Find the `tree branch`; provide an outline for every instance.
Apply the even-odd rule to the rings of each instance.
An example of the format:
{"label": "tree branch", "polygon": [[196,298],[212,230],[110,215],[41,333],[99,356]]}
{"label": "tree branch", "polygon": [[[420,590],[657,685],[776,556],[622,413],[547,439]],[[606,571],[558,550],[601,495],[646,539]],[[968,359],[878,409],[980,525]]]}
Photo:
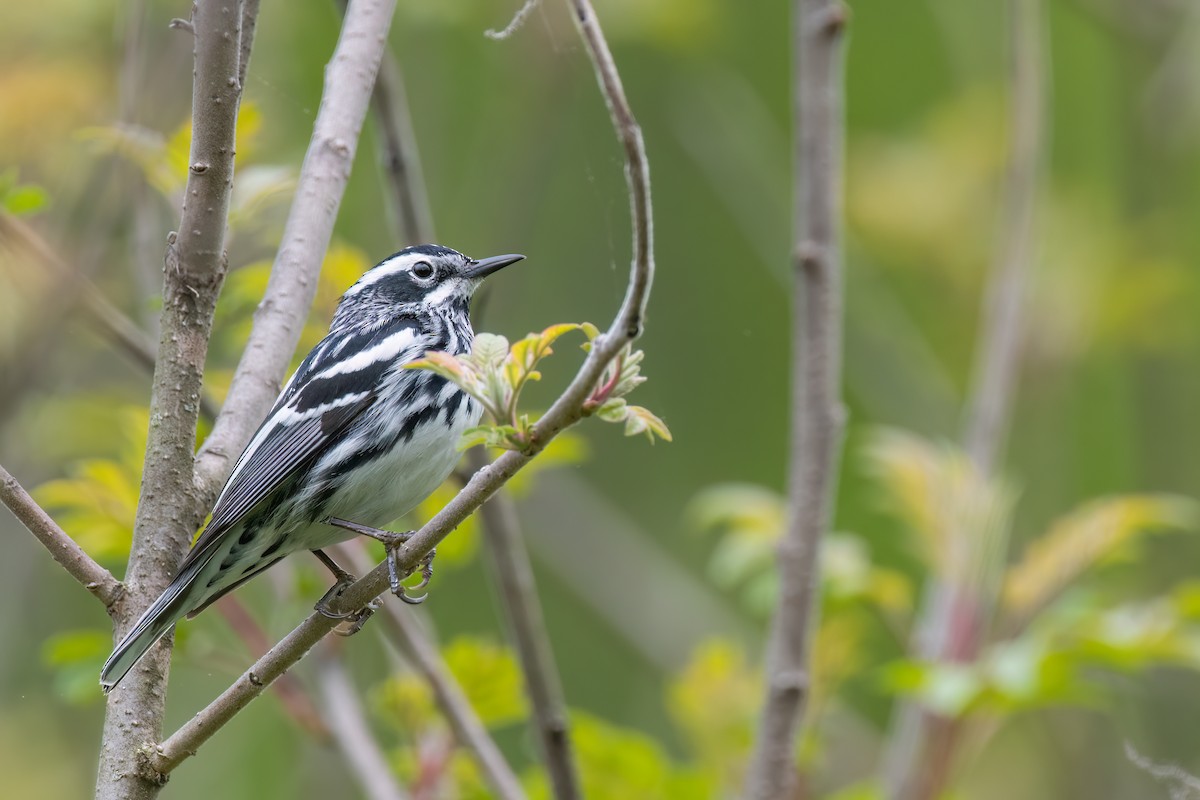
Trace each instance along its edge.
{"label": "tree branch", "polygon": [[[204,366],[215,306],[226,268],[224,242],[234,167],[235,130],[241,88],[237,78],[242,21],[240,6],[204,2],[193,5],[194,50],[193,129],[187,186],[178,234],[168,236],[160,339],[150,406],[150,424],[141,492],[126,580],[129,599],[115,623],[115,637],[122,637],[140,613],[162,592],[186,550],[201,519],[193,482],[192,461]],[[108,695],[96,793],[103,800],[156,797],[165,779],[143,770],[139,755],[145,743],[159,737],[164,710],[171,636],[150,651],[119,688]]]}
{"label": "tree branch", "polygon": [[385,54],[372,96],[372,105],[379,138],[379,155],[392,203],[397,229],[403,242],[410,245],[435,241],[434,227],[401,70],[396,60],[390,54]]}
{"label": "tree branch", "polygon": [[[539,746],[555,799],[564,800],[581,796],[570,736],[569,721],[561,683],[546,630],[528,553],[521,535],[515,508],[507,495],[498,492],[480,510],[485,545],[521,666],[532,709]],[[471,468],[478,469],[486,464],[486,454],[477,447],[470,455]]]}
{"label": "tree branch", "polygon": [[[380,612],[395,643],[409,663],[429,685],[435,701],[450,727],[458,744],[470,753],[495,796],[501,800],[524,800],[525,794],[518,779],[448,670],[436,647],[424,633],[411,609],[399,607],[395,602],[384,602]],[[372,568],[365,551],[348,543],[334,547],[355,571],[364,572]]]}
{"label": "tree branch", "polygon": [[[584,405],[608,365],[640,332],[654,272],[649,171],[641,134],[626,101],[616,69],[590,5],[586,0],[569,0],[626,155],[633,224],[633,255],[626,296],[608,331],[596,338],[582,366],[566,389],[532,428],[525,452],[507,451],[491,464],[476,472],[456,497],[409,539],[397,558],[400,568],[409,571],[462,521],[535,457],[556,435],[585,416]],[[206,708],[192,718],[148,755],[151,767],[163,776],[178,766],[286,670],[295,664],[338,622],[315,612],[283,639]],[[330,605],[334,613],[360,610],[388,587],[388,565],[383,563],[352,585]],[[351,6],[347,24],[357,6]]]}
{"label": "tree branch", "polygon": [[793,334],[793,374],[788,526],[778,547],[779,593],[766,651],[766,695],[752,759],[746,776],[745,795],[748,800],[771,800],[787,796],[794,779],[794,740],[809,694],[809,652],[819,595],[821,542],[828,527],[836,484],[845,414],[840,402],[842,287],[839,223],[841,199],[843,123],[841,65],[847,10],[839,0],[797,0],[794,6],[796,173]]}
{"label": "tree branch", "polygon": [[124,595],[124,587],[111,573],[95,561],[67,534],[54,521],[33,499],[10,473],[0,465],[0,500],[14,515],[45,547],[54,559],[77,581],[94,596],[103,603],[110,614],[117,614],[118,606]]}
{"label": "tree branch", "polygon": [[[284,675],[271,687],[286,713],[295,721],[298,726],[323,744],[330,744],[333,740],[333,732],[299,680],[289,675]],[[222,597],[215,605],[215,610],[223,616],[226,622],[255,658],[260,657],[270,649],[270,642],[265,632],[242,602],[233,593]]]}
{"label": "tree branch", "polygon": [[256,312],[250,337],[231,384],[227,398],[211,434],[196,457],[196,492],[200,508],[207,512],[240,452],[276,398],[316,292],[320,270],[349,175],[374,81],[386,46],[386,37],[396,0],[356,0],[348,9],[335,52],[326,70],[322,99],[285,228],[263,299]]}
{"label": "tree branch", "polygon": [[[46,268],[64,280],[76,281],[80,290],[83,310],[97,331],[128,356],[135,364],[148,372],[153,373],[157,355],[155,346],[145,332],[131,319],[107,299],[101,289],[87,277],[66,263],[35,230],[18,218],[6,213],[0,213],[0,239],[29,252]],[[202,394],[200,400],[201,412],[206,418],[213,419],[217,414],[216,406],[207,395]]]}
{"label": "tree branch", "polygon": [[359,698],[341,660],[335,652],[326,652],[319,658],[318,680],[328,719],[334,731],[337,745],[368,800],[408,800],[410,795],[398,783],[367,724]]}
{"label": "tree branch", "polygon": [[631,275],[623,305],[608,333],[608,337],[624,339],[605,359],[605,363],[627,342],[640,336],[647,301],[654,272],[653,247],[653,230],[649,170],[642,134],[626,98],[621,80],[602,30],[589,0],[566,0],[593,66],[618,139],[624,149],[626,162],[625,171],[630,198],[633,238]]}
{"label": "tree branch", "polygon": [[[1034,246],[1034,220],[1044,124],[1044,64],[1039,0],[1010,0],[1011,87],[1011,153],[1007,170],[1003,214],[997,240],[997,255],[989,281],[963,435],[964,448],[981,476],[991,476],[1004,446],[1016,389],[1023,332],[1023,303]],[[914,648],[921,659],[929,661],[972,661],[979,655],[999,588],[998,582],[968,571],[964,574],[935,576],[930,580],[917,624]],[[884,780],[890,800],[920,800],[939,796],[948,780],[961,723],[932,713],[916,703],[906,702],[899,707],[884,752]],[[973,540],[965,543],[969,566],[984,572],[1004,550],[1006,542],[996,540],[1007,529],[995,525],[984,531],[962,531]]]}
{"label": "tree branch", "polygon": [[[393,227],[401,242],[410,245],[435,242],[432,218],[402,73],[396,59],[385,49],[371,96],[371,105],[378,138],[378,153],[385,184],[385,194],[390,195]],[[340,13],[344,14],[349,0],[335,0]]]}

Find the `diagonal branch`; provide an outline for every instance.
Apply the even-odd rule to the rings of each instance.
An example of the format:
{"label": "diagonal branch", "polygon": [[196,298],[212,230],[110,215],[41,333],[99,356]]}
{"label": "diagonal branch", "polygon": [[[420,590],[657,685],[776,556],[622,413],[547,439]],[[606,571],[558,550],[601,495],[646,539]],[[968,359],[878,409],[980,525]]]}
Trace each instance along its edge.
{"label": "diagonal branch", "polygon": [[278,252],[244,353],[236,370],[224,406],[209,437],[195,459],[197,507],[207,511],[240,452],[276,398],[316,292],[320,270],[349,175],[374,82],[386,44],[386,37],[396,0],[355,0],[348,9],[337,46],[326,71],[322,99]]}
{"label": "diagonal branch", "polygon": [[[429,685],[435,701],[450,727],[458,744],[470,753],[495,796],[501,800],[524,800],[525,794],[516,776],[458,685],[450,674],[435,645],[422,630],[411,610],[386,601],[380,610],[384,623],[403,655]],[[358,571],[369,571],[371,566],[364,549],[346,544],[334,548]]]}
{"label": "diagonal branch", "polygon": [[[29,252],[46,268],[62,279],[76,282],[81,295],[82,308],[97,331],[131,359],[138,366],[151,374],[155,368],[156,352],[155,345],[141,328],[109,300],[95,283],[65,262],[35,230],[18,218],[6,213],[0,213],[0,241],[6,241]],[[202,394],[199,401],[201,413],[211,420],[216,417],[216,406],[208,395]]]}
{"label": "diagonal branch", "polygon": [[752,759],[744,782],[747,800],[770,800],[787,796],[794,779],[794,741],[809,695],[809,653],[817,611],[821,543],[830,522],[845,417],[840,398],[842,303],[842,274],[839,231],[843,126],[841,65],[847,10],[839,0],[797,0],[794,6],[796,173],[793,333],[793,356],[788,526],[778,547],[779,593],[766,651],[766,694]]}
{"label": "diagonal branch", "polygon": [[[640,131],[630,111],[603,35],[587,0],[570,0],[623,146],[626,152],[633,221],[633,256],[626,296],[607,333],[597,337],[583,365],[561,396],[531,430],[529,447],[524,452],[508,451],[491,464],[477,471],[454,499],[411,537],[398,557],[400,568],[414,570],[423,556],[538,454],[556,435],[585,416],[584,404],[610,362],[639,334],[653,276],[652,229],[648,164]],[[323,637],[334,628],[337,622],[315,612],[284,638],[220,696],[159,745],[148,758],[154,771],[164,776],[190,756],[277,677],[299,661]],[[332,612],[360,610],[388,587],[388,566],[382,564],[347,589],[332,605]]]}
{"label": "diagonal branch", "polygon": [[358,695],[339,655],[328,648],[319,658],[318,682],[328,720],[335,733],[335,741],[368,800],[408,800],[410,796],[398,783],[383,753],[366,723],[366,717]]}
{"label": "diagonal branch", "polygon": [[54,559],[108,609],[110,614],[116,614],[118,605],[124,595],[124,587],[111,573],[91,558],[33,499],[10,473],[0,465],[0,500],[29,531],[44,545]]}
{"label": "diagonal branch", "polygon": [[[272,687],[277,699],[285,711],[299,727],[323,744],[329,744],[334,737],[330,724],[324,719],[303,685],[295,676],[284,675]],[[254,657],[259,657],[270,649],[270,643],[267,634],[236,595],[230,594],[221,598],[215,605],[215,610],[223,616],[226,622]]]}

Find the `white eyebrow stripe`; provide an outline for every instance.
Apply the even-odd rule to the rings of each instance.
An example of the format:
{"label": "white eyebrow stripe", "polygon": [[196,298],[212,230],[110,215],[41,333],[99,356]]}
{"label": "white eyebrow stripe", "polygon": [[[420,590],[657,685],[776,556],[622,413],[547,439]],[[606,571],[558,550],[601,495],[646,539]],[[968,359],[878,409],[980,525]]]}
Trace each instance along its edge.
{"label": "white eyebrow stripe", "polygon": [[419,254],[407,254],[402,256],[398,256],[383,262],[373,268],[366,273],[344,293],[343,297],[353,296],[367,287],[398,273],[406,271],[417,261],[428,258]]}

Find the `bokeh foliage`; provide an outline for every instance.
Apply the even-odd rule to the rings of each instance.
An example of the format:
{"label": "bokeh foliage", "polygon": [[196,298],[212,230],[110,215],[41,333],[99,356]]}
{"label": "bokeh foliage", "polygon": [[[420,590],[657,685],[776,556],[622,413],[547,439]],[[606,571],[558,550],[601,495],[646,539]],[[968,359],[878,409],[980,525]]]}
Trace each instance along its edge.
{"label": "bokeh foliage", "polygon": [[[897,696],[914,696],[977,727],[957,775],[961,798],[1165,797],[1124,756],[1122,741],[1198,772],[1200,556],[1194,499],[1200,480],[1200,320],[1200,210],[1195,18],[1183,3],[1047,0],[1052,141],[1041,189],[1020,393],[1002,478],[983,481],[954,448],[987,269],[995,249],[998,185],[1006,158],[1004,4],[854,0],[847,74],[847,398],[851,418],[834,534],[827,543],[811,725],[796,754],[813,797],[874,798],[879,749]],[[652,377],[636,397],[670,423],[674,445],[645,449],[596,424],[553,446],[514,490],[527,512],[527,529],[574,720],[584,780],[592,797],[725,797],[737,786],[753,726],[762,633],[775,591],[771,546],[786,518],[779,502],[786,446],[790,121],[788,27],[784,3],[747,9],[714,0],[598,0],[651,154],[660,270],[643,347]],[[490,288],[478,327],[515,339],[563,320],[607,320],[622,294],[629,234],[619,153],[567,17],[548,1],[515,38],[499,44],[481,37],[511,11],[474,0],[400,4],[391,43],[405,76],[440,240],[476,256],[519,250],[530,257]],[[176,3],[53,0],[0,7],[0,205],[28,222],[146,329],[152,331],[164,236],[177,222],[190,104],[191,44],[165,23],[187,11]],[[95,556],[119,573],[136,500],[148,381],[57,298],[63,285],[23,256],[0,250],[0,369],[39,340],[47,355],[0,381],[0,458]],[[73,796],[88,791],[101,718],[90,678],[106,651],[106,618],[11,521],[3,518],[5,606],[0,613],[0,764],[4,796]],[[263,288],[337,28],[334,8],[265,1],[242,121],[229,264],[205,383],[219,401]],[[442,546],[430,612],[451,662],[535,793],[543,792],[511,662],[469,523]],[[344,793],[346,776],[335,755],[311,741],[267,697],[173,778],[174,796],[321,797]],[[319,340],[341,290],[396,246],[368,127],[300,350]],[[400,775],[409,777],[446,744],[426,697],[369,632],[347,649]],[[977,660],[927,664],[908,655],[912,621],[932,576],[993,582],[1000,598]],[[250,657],[218,616],[206,615],[184,627],[167,725],[186,719],[243,668]],[[288,631],[323,590],[324,575],[300,558],[238,593],[272,636]],[[579,352],[563,346],[522,400],[541,409],[572,373]],[[484,791],[463,754],[453,753],[439,778],[465,798]],[[608,612],[631,586],[654,593],[635,620]],[[993,531],[984,550],[945,546],[962,529]],[[416,722],[406,727],[390,693],[406,685]],[[137,52],[125,55],[131,13],[141,10]],[[606,509],[601,526],[576,517],[582,509]],[[414,514],[428,518],[450,487]],[[602,572],[602,591],[579,576]]]}

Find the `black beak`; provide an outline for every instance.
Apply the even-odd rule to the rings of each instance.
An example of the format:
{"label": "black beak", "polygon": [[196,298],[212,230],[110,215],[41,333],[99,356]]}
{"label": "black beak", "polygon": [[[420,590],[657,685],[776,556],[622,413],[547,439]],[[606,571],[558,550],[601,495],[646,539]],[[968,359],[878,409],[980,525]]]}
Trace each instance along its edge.
{"label": "black beak", "polygon": [[468,262],[465,277],[476,279],[482,279],[513,263],[523,260],[526,256],[519,254],[507,254]]}

